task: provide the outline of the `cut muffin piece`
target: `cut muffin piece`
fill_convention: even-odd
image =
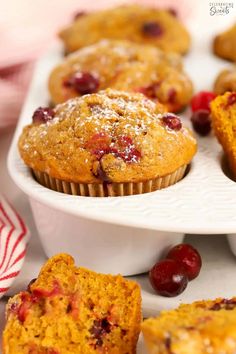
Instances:
[[[59,254],[46,262],[41,271],[37,280],[30,285],[28,290],[17,295],[10,299],[7,308],[7,323],[3,335],[3,354],[90,354],[94,353],[129,354],[136,352],[136,345],[140,329],[141,315],[141,300],[140,289],[137,283],[126,280],[120,276],[104,275],[82,268],[76,268],[73,258],[65,254]]]
[[[110,9],[98,11],[93,13],[87,13],[80,16],[67,28],[60,32],[60,36],[64,43],[67,52],[71,52],[88,45],[93,44],[102,39],[127,39],[134,42],[144,44],[151,44],[158,47],[167,52],[176,52],[184,55],[189,49],[190,45],[190,35],[184,26],[171,11],[167,10],[148,7],[137,5],[127,5]]]
[[[179,55],[172,53],[165,53],[153,46],[137,44],[123,40],[103,40],[93,45],[81,49],[64,59],[62,63],[55,67],[50,76],[49,81],[49,90],[52,102],[56,104],[63,102],[73,97],[95,92],[102,89],[111,88],[119,90],[134,92],[140,92],[144,94],[149,98],[158,100],[162,103],[166,105],[169,111],[174,112],[181,110],[188,104],[192,96],[193,90],[193,85],[187,74],[183,70],[182,65],[182,61]]]
[[[229,164],[229,166],[233,175],[234,179],[236,179],[236,92],[226,92],[226,93],[215,98],[211,103],[211,107],[212,123],[216,137],[222,146]]]
[[[216,55],[224,59],[230,60],[235,62],[236,60],[236,24],[235,24],[225,31],[217,35],[214,40],[213,45],[213,50]]]
[[[42,185],[65,193],[86,196],[119,196],[146,193],[172,185],[183,178],[187,167],[196,152],[196,141],[189,130],[183,127],[180,119],[172,113],[165,113],[165,108],[160,104],[147,99],[144,95],[130,93],[108,89],[108,90],[72,99],[58,106],[53,110],[46,108],[40,108],[33,114],[33,123],[25,127],[19,141],[19,148],[21,156],[26,164],[33,170],[35,177]]]
[[[142,326],[142,330],[149,354],[168,354],[172,353],[179,354],[204,354],[208,353],[221,354],[234,354],[236,350],[236,297],[228,300],[219,298],[215,300],[193,302],[195,303],[191,304],[182,305],[175,310],[164,311],[156,318],[149,319],[143,322]]]
[[[233,66],[233,67],[226,69],[222,70],[218,75],[215,81],[214,86],[214,92],[219,95],[219,94],[223,94],[228,91],[235,91],[236,93],[236,66]]]

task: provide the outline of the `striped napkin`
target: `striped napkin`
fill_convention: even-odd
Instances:
[[[3,196],[0,195],[0,298],[8,291],[11,285],[16,278],[20,272],[25,258],[26,252],[27,243],[29,239],[30,235],[29,231],[24,222],[20,216],[15,210],[6,200]]]

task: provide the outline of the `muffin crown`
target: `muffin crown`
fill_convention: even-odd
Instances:
[[[141,94],[131,94],[109,89],[95,94],[88,95],[70,100],[55,107],[53,116],[44,123],[40,124],[38,120],[24,129],[19,141],[19,147],[22,158],[34,170],[48,173],[50,176],[71,182],[86,183],[98,183],[102,181],[113,182],[140,182],[166,175],[173,172],[180,167],[189,163],[196,150],[196,141],[188,130],[182,126],[180,119],[173,114],[165,112],[165,108],[161,104],[150,101]]]

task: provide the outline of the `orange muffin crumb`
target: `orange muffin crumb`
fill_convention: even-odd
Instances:
[[[60,254],[49,259],[43,267],[37,279],[29,287],[28,291],[22,292],[10,299],[7,308],[7,323],[3,335],[3,354],[86,354],[99,353],[122,354],[132,354],[136,352],[136,344],[139,336],[141,317],[141,300],[140,289],[137,283],[126,280],[120,275],[115,276],[99,274],[84,268],[76,268],[73,258],[65,254]]]

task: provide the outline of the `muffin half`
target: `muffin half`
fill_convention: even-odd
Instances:
[[[19,148],[21,156],[26,164],[33,170],[35,177],[41,184],[55,190],[70,194],[89,196],[119,196],[146,193],[172,185],[181,179],[184,175],[187,167],[196,152],[196,141],[188,129],[184,128],[179,118],[171,113],[166,113],[163,106],[148,99],[142,94],[133,94],[109,89],[97,93],[75,98],[57,106],[53,110],[46,108],[40,108],[33,114],[33,123],[24,128],[19,140]]]

